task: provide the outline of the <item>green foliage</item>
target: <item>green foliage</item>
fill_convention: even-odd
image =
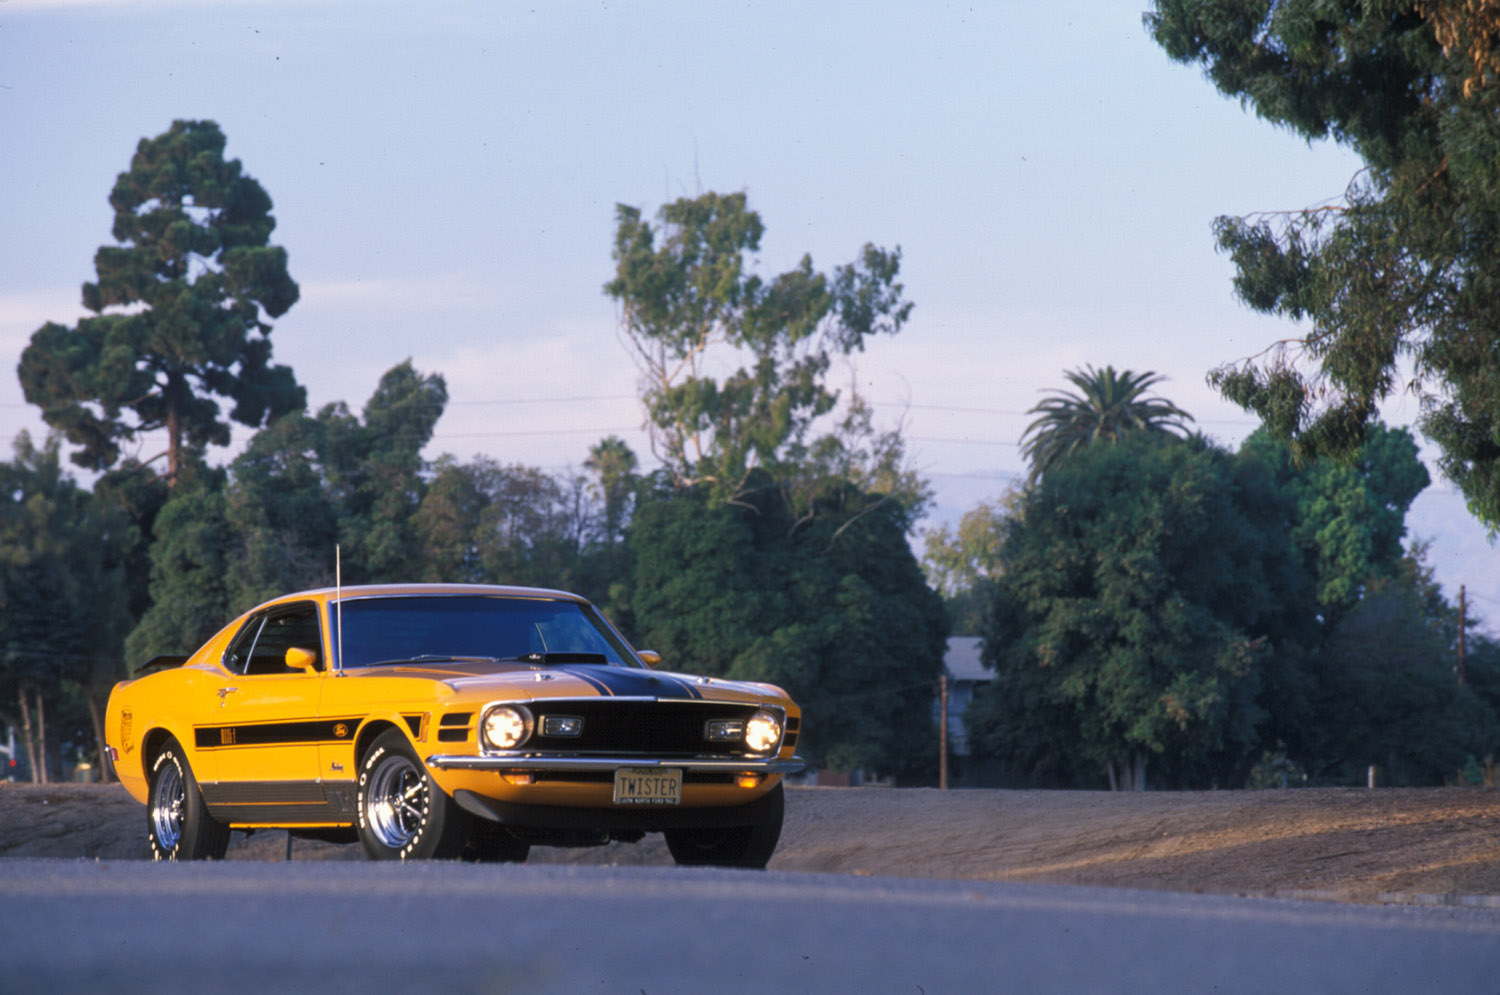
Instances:
[[[603,505],[603,516],[600,525],[602,542],[612,544],[620,538],[629,519],[638,480],[637,472],[638,462],[636,455],[623,440],[611,434],[591,447],[585,467],[596,475],[591,489],[592,497]]]
[[[407,361],[387,371],[365,408],[363,421],[341,404],[329,404],[314,418],[300,412],[284,417],[257,434],[226,472],[191,463],[168,501],[155,518],[150,606],[126,647],[134,663],[156,654],[190,652],[232,617],[271,597],[296,590],[329,585],[335,577],[335,547],[342,545],[345,583],[408,580],[421,575],[423,551],[413,522],[427,489],[421,452],[447,398],[441,377],[420,375]]]
[[[138,620],[150,607],[149,583],[151,572],[150,547],[157,515],[170,496],[167,480],[133,459],[126,459],[96,478],[92,492],[96,499],[124,515],[126,521],[132,524],[134,539],[125,551],[124,562],[127,597],[125,605],[129,619]]]
[[[62,683],[103,687],[124,676],[118,662],[121,643],[128,625],[125,561],[136,540],[133,526],[118,508],[79,487],[61,468],[59,438],[53,434],[39,450],[24,431],[15,441],[13,462],[0,463],[0,701],[13,702],[18,688],[28,684],[55,694]]]
[[[1500,716],[1500,642],[1478,633],[1470,632],[1467,639],[1465,663],[1465,684]],[[1495,754],[1500,755],[1500,744],[1496,744]]]
[[[84,490],[61,471],[60,439],[53,433],[40,450],[23,431],[16,441],[14,462],[0,464],[0,720],[19,731],[32,780],[50,781],[66,748],[95,757],[102,742],[101,705],[110,685],[124,675],[120,662],[120,643],[128,626],[127,561],[136,541],[136,532],[117,506]]]
[[[1332,631],[1322,654],[1316,694],[1326,721],[1318,727],[1321,741],[1314,753],[1321,765],[1313,771],[1318,780],[1358,784],[1369,764],[1380,766],[1384,782],[1394,785],[1439,785],[1472,754],[1485,755],[1500,745],[1500,726],[1495,709],[1471,688],[1456,683],[1452,650],[1440,630],[1431,625],[1414,591],[1392,584],[1368,596]]]
[[[502,583],[571,589],[580,587],[587,523],[580,480],[573,486],[536,468],[514,465],[504,466],[481,456],[465,465],[446,457],[442,458],[412,524],[423,555],[423,579]]]
[[[232,618],[227,579],[235,540],[226,515],[226,472],[193,461],[183,465],[172,494],[155,518],[155,536],[151,546],[151,606],[125,640],[125,658],[132,670],[157,654],[186,654],[194,650]]]
[[[742,195],[708,193],[662,206],[655,225],[642,219],[641,210],[620,204],[616,210],[615,276],[604,289],[621,307],[621,330],[643,374],[643,395],[657,455],[679,485],[707,484],[720,500],[736,498],[752,469],[766,469],[789,485],[787,470],[818,464],[814,422],[833,411],[838,397],[824,383],[832,356],[862,349],[867,336],[898,331],[911,311],[898,281],[900,254],[867,245],[857,261],[824,275],[805,256],[796,268],[765,281],[753,271],[764,225]],[[820,490],[821,481],[805,488],[808,499]],[[721,380],[713,371],[737,366]]]
[[[233,552],[228,558],[226,576],[228,613],[236,614],[289,591],[327,586],[335,578],[334,551],[343,518],[326,479],[327,422],[299,414],[285,417],[257,433],[243,453],[233,462],[224,496],[226,525],[232,535]]]
[[[1165,434],[1183,430],[1192,417],[1165,399],[1144,396],[1145,392],[1163,378],[1149,371],[1138,375],[1127,369],[1117,373],[1111,365],[1099,370],[1087,365],[1083,370],[1066,372],[1064,376],[1080,389],[1078,394],[1058,390],[1028,412],[1039,415],[1022,434],[1022,450],[1031,465],[1027,483],[1032,486],[1047,472],[1072,455],[1096,442],[1116,442],[1127,433],[1139,431]]]
[[[1227,397],[1258,414],[1275,434],[1292,440],[1297,456],[1357,452],[1378,402],[1402,384],[1423,399],[1422,431],[1441,448],[1441,469],[1464,493],[1474,513],[1493,528],[1500,528],[1500,208],[1500,87],[1495,72],[1495,9],[1449,0],[1331,5],[1323,0],[1239,3],[1222,0],[1157,0],[1145,24],[1172,59],[1202,65],[1213,84],[1268,119],[1313,140],[1330,137],[1359,153],[1366,165],[1339,202],[1306,210],[1218,220],[1218,242],[1237,265],[1236,292],[1251,307],[1306,323],[1310,330],[1257,359],[1221,367],[1210,379]]]
[[[269,319],[282,315],[296,302],[299,290],[288,274],[286,252],[268,243],[275,224],[268,195],[237,161],[223,159],[225,137],[213,121],[176,121],[164,135],[140,141],[129,170],[119,176],[109,199],[116,214],[112,233],[120,245],[100,247],[95,259],[97,281],[83,284],[83,304],[94,314],[70,328],[50,321],[37,331],[22,356],[18,372],[28,402],[40,406],[44,418],[80,449],[72,457],[80,465],[100,471],[118,462],[121,443],[162,428],[168,435],[168,480],[175,481],[185,459],[211,445],[227,445],[231,434],[214,397],[232,399],[231,419],[255,427],[304,405],[304,394],[287,367],[270,365]]]
[[[935,762],[937,746],[930,709],[947,637],[941,601],[927,585],[905,539],[907,522],[901,505],[844,484],[821,494],[819,515],[798,515],[763,475],[751,475],[745,499],[732,505],[714,502],[704,489],[662,492],[639,504],[629,539],[635,558],[633,611],[638,643],[660,650],[669,666],[737,679],[770,682],[785,687],[806,709],[799,753],[815,764],[847,770],[861,768],[908,777],[924,777]]]
[[[1258,702],[1264,661],[1290,627],[1284,614],[1296,570],[1277,515],[1230,456],[1203,443],[1149,433],[1127,433],[1116,445],[1088,447],[1051,469],[1008,523],[983,654],[996,676],[971,709],[971,736],[978,746],[1035,775],[1077,783],[1109,770],[1117,784],[1150,763],[1164,783],[1223,782],[1247,768],[1264,712]]]
[[[1377,422],[1366,428],[1366,443],[1351,463],[1327,458],[1298,463],[1289,445],[1261,429],[1244,443],[1243,452],[1260,460],[1279,488],[1295,502],[1295,518],[1289,533],[1303,554],[1306,570],[1315,579],[1317,603],[1324,612],[1335,613],[1354,605],[1371,582],[1394,579],[1402,569],[1405,516],[1412,502],[1430,481],[1409,431],[1389,428]]]
[[[991,584],[985,656],[997,677],[971,710],[971,741],[1044,784],[1098,785],[1106,768],[1113,783],[1128,783],[1148,760],[1154,783],[1193,787],[1280,784],[1283,772],[1299,783],[1361,784],[1371,763],[1390,784],[1440,784],[1471,755],[1489,755],[1500,741],[1500,692],[1494,692],[1482,640],[1477,671],[1465,687],[1453,673],[1458,614],[1442,597],[1417,546],[1403,553],[1404,515],[1428,480],[1409,432],[1374,423],[1352,461],[1296,460],[1287,444],[1259,431],[1233,457],[1200,441],[1135,433],[1116,446],[1087,448],[1049,472],[1005,521],[996,582]]]
[[[406,360],[385,373],[364,409],[362,423],[341,404],[327,405],[318,415],[324,438],[323,466],[328,489],[339,511],[339,534],[344,550],[345,581],[349,583],[398,582],[419,574],[421,553],[412,524],[426,490],[422,453],[447,403],[446,383],[440,374],[422,375]]]
[[[962,516],[956,529],[951,532],[946,524],[925,532],[922,565],[930,583],[944,599],[953,635],[978,636],[986,604],[990,597],[989,585],[998,576],[1000,568],[1000,552],[1006,520],[1020,500],[1020,495],[1013,492],[995,503],[983,502]]]

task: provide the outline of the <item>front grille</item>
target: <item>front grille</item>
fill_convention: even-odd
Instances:
[[[593,753],[691,756],[707,753],[742,756],[748,752],[742,743],[708,743],[705,734],[706,723],[715,719],[748,719],[758,708],[756,704],[711,703],[688,701],[624,701],[571,699],[564,701],[545,701],[532,703],[538,733],[527,743],[527,748],[565,751],[571,754]],[[547,715],[582,717],[584,721],[581,735],[564,737],[540,734]]]

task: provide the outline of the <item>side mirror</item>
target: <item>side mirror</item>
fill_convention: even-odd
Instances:
[[[290,668],[303,671],[309,674],[314,672],[317,660],[317,655],[314,651],[298,647],[289,647],[285,654],[285,664]]]
[[[650,668],[654,669],[660,666],[662,661],[661,655],[657,652],[652,650],[641,650],[637,652],[638,657]]]

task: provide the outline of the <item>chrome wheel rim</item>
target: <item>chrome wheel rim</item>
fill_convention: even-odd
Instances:
[[[394,850],[403,849],[419,834],[424,820],[427,803],[427,787],[424,775],[409,759],[398,755],[389,755],[380,761],[371,773],[366,803],[367,821],[374,835],[382,844]]]
[[[156,792],[151,815],[153,828],[158,844],[166,851],[175,850],[181,838],[182,815],[185,801],[185,790],[182,776],[177,764],[168,761],[158,773],[156,784]]]

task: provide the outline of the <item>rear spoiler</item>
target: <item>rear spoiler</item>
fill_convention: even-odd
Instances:
[[[188,655],[180,655],[165,654],[152,657],[132,673],[137,676],[153,670],[184,665],[190,658]]]

